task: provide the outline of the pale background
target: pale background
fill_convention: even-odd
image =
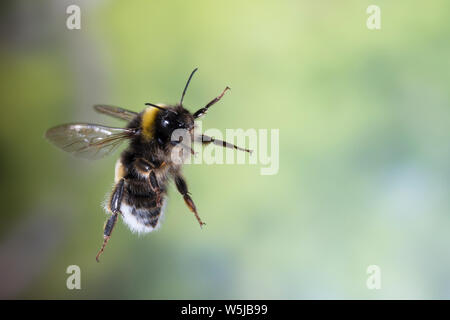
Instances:
[[[167,299],[171,298],[322,299],[450,298],[450,197],[450,106],[450,57],[449,1],[195,1],[20,1],[2,1],[0,21],[0,98],[2,114],[0,121],[1,214],[0,237],[0,293],[2,298],[86,298]],[[94,258],[102,240],[102,228],[105,217],[100,205],[113,182],[113,166],[118,155],[94,162],[79,160],[56,149],[42,138],[46,129],[60,123],[82,120],[118,126],[119,122],[96,114],[90,106],[97,103],[109,103],[140,111],[145,102],[177,102],[187,77],[194,67],[199,67],[184,102],[190,110],[197,110],[229,84],[233,91],[211,110],[203,123],[203,128],[280,128],[280,171],[275,176],[261,176],[255,165],[194,165],[185,168],[185,175],[206,228],[202,231],[172,185],[166,219],[161,231],[141,237],[134,235],[120,222],[99,265]],[[66,9],[68,4],[78,4],[82,11],[82,30],[66,30]],[[366,29],[366,9],[371,3],[381,6],[382,28],[378,32]],[[67,291],[65,269],[72,263],[81,267],[81,290]],[[382,268],[382,290],[368,290],[366,268],[374,263]]]

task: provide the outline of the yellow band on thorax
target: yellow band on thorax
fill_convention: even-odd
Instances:
[[[147,139],[151,139],[153,134],[153,130],[154,124],[157,114],[159,110],[157,108],[151,107],[147,107],[143,113],[142,118],[142,124],[141,122],[142,132],[143,136]]]

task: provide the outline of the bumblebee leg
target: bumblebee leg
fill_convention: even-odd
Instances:
[[[193,114],[193,116],[195,119],[203,116],[204,115],[205,115],[209,108],[210,107],[219,101],[224,95],[227,90],[229,90],[231,89],[227,86],[220,95],[215,98],[209,102],[206,106],[200,109]]]
[[[158,206],[161,206],[161,190],[158,183],[154,170],[154,169],[159,168],[157,169],[161,168],[166,165],[163,161],[157,168],[154,164],[147,160],[143,158],[139,158],[135,160],[135,165],[137,170],[144,174],[148,174],[148,178],[152,191],[155,192],[155,193],[157,197],[156,201]]]
[[[194,214],[201,227],[205,224],[198,215],[196,207],[191,197],[190,197],[186,182],[182,176],[179,175],[175,177],[175,183],[179,192],[182,194],[185,202],[188,207]]]
[[[149,180],[151,189],[156,193],[156,202],[158,207],[161,206],[161,190],[158,183],[155,173],[152,169],[149,174]]]
[[[152,169],[154,169],[158,167],[153,163],[143,158],[137,158],[134,162],[134,164],[137,170],[143,173],[147,173]]]
[[[113,214],[108,219],[105,224],[104,228],[103,243],[99,251],[96,256],[96,261],[99,262],[99,257],[103,252],[111,236],[111,234],[117,221],[118,215],[121,214],[120,210],[120,206],[123,198],[124,184],[124,179],[122,178],[116,185],[112,194],[110,202],[110,208]]]
[[[126,181],[122,177],[116,185],[110,200],[110,208],[114,215],[120,213],[121,215],[120,208],[123,197],[124,187],[124,182]]]
[[[225,148],[235,149],[238,150],[248,152],[251,154],[253,151],[249,149],[242,148],[233,144],[211,137],[203,134],[200,136],[196,137],[195,141],[200,142],[204,145],[206,145],[212,143],[215,145],[224,147]]]

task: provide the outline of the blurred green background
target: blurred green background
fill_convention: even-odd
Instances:
[[[222,298],[269,299],[323,299],[450,298],[450,197],[450,105],[450,30],[448,21],[449,1],[145,1],[1,1],[0,99],[2,114],[0,121],[1,214],[0,235],[0,298],[33,298],[218,299]],[[144,236],[133,235],[123,223],[119,223],[99,265],[94,259],[101,242],[105,215],[100,205],[113,184],[114,163],[119,154],[93,162],[77,159],[56,149],[43,138],[45,130],[60,123],[78,121],[117,125],[122,123],[95,113],[91,105],[106,103],[140,111],[145,102],[176,103],[191,69],[199,67],[184,102],[188,109],[196,111],[228,85],[233,89],[203,120],[203,128],[280,129],[280,169],[278,175],[262,176],[258,165],[186,165],[184,172],[201,217],[208,223],[202,231],[175,189],[170,187],[170,200],[162,229]],[[66,6],[77,3],[81,9],[81,30],[66,29]],[[81,267],[81,290],[66,289],[66,267],[75,264]],[[382,273],[382,290],[367,290],[367,266],[379,265]],[[373,3],[381,7],[381,31],[368,30],[366,8]]]

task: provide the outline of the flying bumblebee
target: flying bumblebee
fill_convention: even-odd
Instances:
[[[182,161],[175,161],[173,155],[188,150],[193,154],[191,146],[186,144],[185,140],[207,144],[212,143],[219,146],[250,152],[250,150],[202,134],[194,136],[195,120],[206,114],[209,108],[220,100],[229,88],[225,88],[222,93],[207,104],[192,114],[183,106],[183,100],[192,77],[197,70],[196,68],[190,75],[184,89],[179,103],[175,105],[168,105],[145,103],[148,107],[139,113],[108,105],[94,105],[95,110],[104,114],[127,121],[128,125],[124,128],[108,127],[96,124],[80,123],[63,124],[49,129],[46,133],[46,138],[55,145],[63,150],[80,157],[91,159],[98,159],[113,152],[125,139],[130,143],[122,153],[115,166],[115,185],[105,208],[110,215],[104,224],[103,243],[96,257],[97,263],[111,235],[119,215],[133,232],[147,233],[159,228],[167,201],[167,186],[169,179],[173,179],[187,206],[194,214],[201,227],[204,223],[199,216],[195,205],[190,195],[186,182],[181,173]],[[173,135],[176,130],[184,130],[190,139],[183,140],[183,136],[174,139]]]

